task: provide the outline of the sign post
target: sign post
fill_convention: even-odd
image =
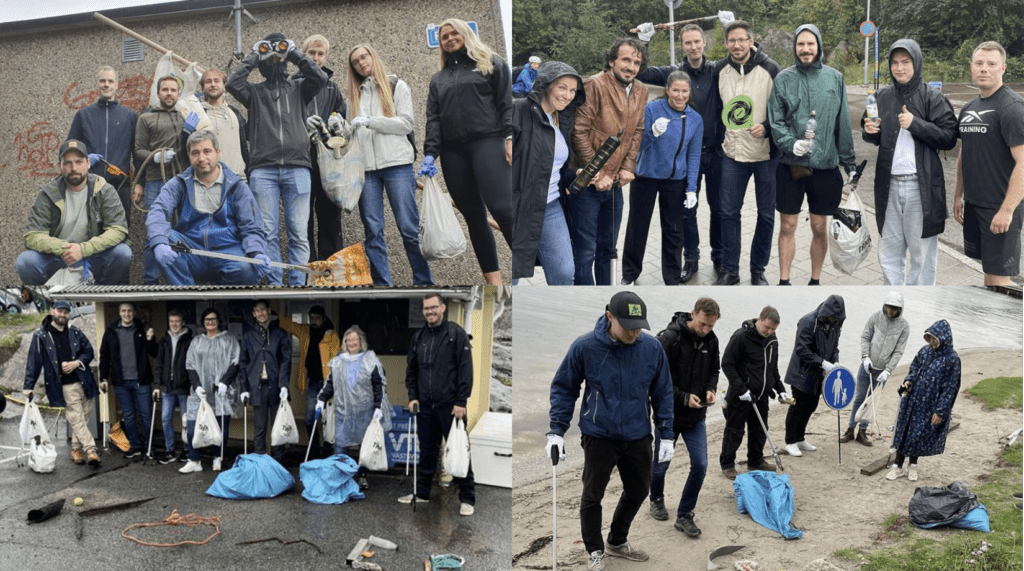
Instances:
[[[853,375],[847,368],[837,367],[825,377],[822,396],[827,406],[837,412],[837,442],[841,437],[841,423],[839,411],[851,403],[855,395],[855,381]],[[839,464],[841,464],[841,442],[839,442]]]

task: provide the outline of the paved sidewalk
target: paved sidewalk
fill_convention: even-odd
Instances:
[[[866,208],[864,218],[872,238],[872,251],[851,277],[832,266],[830,254],[826,254],[820,280],[822,285],[883,285],[883,275],[877,260],[878,236],[875,229],[873,208]],[[960,285],[980,286],[984,284],[984,276],[980,264],[939,241],[938,252],[937,285],[953,286]],[[811,231],[805,202],[796,233],[796,251],[790,274],[790,282],[794,285],[807,285],[811,272],[810,253]],[[639,285],[663,285],[660,268],[660,248],[661,234],[657,204],[654,209],[642,273],[635,283]],[[741,214],[742,242],[740,264],[740,285],[750,285],[749,266],[749,254],[756,216],[753,177],[748,185]],[[709,210],[702,190],[697,215],[701,246],[699,274],[685,285],[712,285],[717,278],[711,263],[708,241]],[[771,258],[765,272],[768,282],[773,285],[779,282],[778,237],[781,221],[776,211]],[[617,243],[618,252],[622,251],[629,211],[628,186],[624,190],[624,212]],[[539,265],[533,278],[519,280],[519,285],[546,285],[543,270]],[[621,265],[615,259],[614,285],[618,285],[621,275]],[[858,188],[860,194],[871,190],[862,184]]]

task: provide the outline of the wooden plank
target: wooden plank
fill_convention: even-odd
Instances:
[[[878,459],[860,468],[860,475],[873,476],[888,466],[889,457],[887,454],[886,456]],[[960,421],[954,421],[949,428],[947,432],[951,432],[960,426]]]

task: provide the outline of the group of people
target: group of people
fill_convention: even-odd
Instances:
[[[698,298],[691,312],[676,312],[666,329],[654,336],[642,332],[649,327],[647,306],[637,293],[625,291],[614,294],[592,331],[576,339],[554,375],[550,391],[550,423],[545,456],[565,458],[564,436],[573,417],[573,409],[583,390],[578,419],[584,458],[579,518],[590,570],[603,570],[606,555],[646,562],[648,555],[630,543],[628,529],[648,496],[652,518],[667,521],[665,479],[678,439],[684,441],[689,457],[689,470],[675,514],[675,528],[693,539],[702,533],[695,521],[695,510],[708,467],[706,407],[716,404],[720,372],[729,383],[721,403],[725,421],[719,464],[725,478],[736,479],[736,454],[746,431],[748,471],[775,469],[764,457],[770,399],[789,405],[785,421],[785,452],[796,458],[817,448],[805,438],[808,423],[821,398],[826,375],[840,367],[839,340],[846,317],[844,298],[834,294],[798,320],[795,342],[784,380],[779,371],[779,341],[775,333],[782,319],[777,309],[766,305],[756,317],[744,320],[721,351],[713,329],[722,313],[717,301],[707,297]],[[892,446],[898,452],[885,480],[906,476],[916,482],[918,457],[942,454],[962,374],[949,322],[940,319],[923,334],[928,344],[918,351],[899,389],[901,397]],[[909,336],[909,325],[903,316],[903,296],[893,291],[884,301],[882,309],[869,317],[860,338],[860,360],[848,429],[840,441],[850,442],[859,424],[856,441],[871,447],[867,431],[869,416],[862,413],[868,393],[879,395],[903,355]],[[623,488],[606,540],[602,536],[602,500],[613,469],[617,467]]]
[[[194,334],[185,323],[185,314],[174,307],[167,312],[168,331],[161,339],[137,315],[133,302],[119,304],[119,318],[105,329],[99,349],[99,383],[89,367],[96,355],[85,333],[68,323],[70,303],[58,300],[32,336],[23,389],[30,400],[41,372],[50,405],[64,408],[72,433],[71,462],[96,467],[102,462],[87,421],[95,398],[113,388],[123,419],[123,430],[130,446],[123,458],[134,461],[146,454],[157,455],[152,449],[151,406],[160,401],[164,451],[157,459],[160,464],[187,462],[178,471],[185,474],[203,471],[200,452],[193,445],[197,414],[202,400],[212,408],[227,443],[231,420],[239,415],[239,407],[253,406],[255,452],[284,460],[284,446],[272,446],[268,434],[281,402],[292,398],[292,335],[299,339],[298,373],[294,386],[305,398],[307,435],[316,434],[324,455],[345,454],[355,458],[368,426],[375,420],[389,431],[391,418],[385,370],[359,325],[352,325],[340,337],[324,307],[315,304],[308,310],[308,325],[273,315],[269,301],[256,301],[240,341],[226,329],[226,316],[211,306],[200,315],[201,332]],[[469,336],[458,324],[447,320],[444,297],[434,293],[422,298],[426,326],[413,334],[407,357],[406,385],[410,411],[417,414],[419,461],[415,488],[398,502],[429,502],[441,444],[455,419],[465,419],[474,381]],[[475,484],[471,465],[466,477],[454,479],[459,488],[460,515],[474,514]],[[327,406],[334,408],[334,448],[327,448],[315,426]],[[176,446],[175,409],[185,417],[181,451]],[[364,467],[354,476],[362,490],[370,488]],[[223,446],[213,460],[214,472],[222,468]]]
[[[700,255],[696,213],[702,177],[710,214],[708,243],[718,285],[740,284],[741,210],[748,182],[753,176],[757,215],[749,251],[751,285],[769,285],[764,273],[771,254],[776,210],[781,218],[778,246],[780,285],[789,285],[799,215],[806,201],[812,234],[810,285],[818,285],[827,248],[827,222],[842,202],[844,185],[857,171],[844,75],[825,64],[821,32],[812,23],[797,27],[792,43],[796,64],[783,70],[761,47],[747,22],[735,19],[725,26],[726,58],[712,62],[705,57],[705,33],[696,23],[683,26],[679,37],[687,58],[676,66],[648,67],[647,41],[656,33],[650,23],[639,26],[639,38],[619,37],[604,55],[604,72],[585,79],[563,62],[549,61],[540,66],[527,98],[514,101],[513,184],[515,198],[513,278],[531,277],[539,264],[549,285],[610,285],[623,207],[623,187],[629,185],[629,214],[623,248],[621,285],[633,284],[640,275],[655,201],[660,209],[662,278],[666,286],[689,282],[697,274]],[[879,261],[886,285],[935,285],[938,241],[947,217],[945,179],[938,151],[952,149],[961,139],[953,213],[963,228],[966,255],[982,261],[986,285],[1007,285],[1018,274],[1024,191],[1024,99],[1002,83],[1007,51],[996,42],[983,42],[974,50],[969,68],[980,96],[965,106],[957,119],[949,100],[923,82],[923,52],[913,39],[900,39],[891,46],[888,59],[892,82],[877,93],[877,116],[861,118],[863,140],[879,146],[874,187]],[[665,97],[650,101],[646,83],[665,87]],[[608,151],[613,136],[619,141],[613,153]]]
[[[211,67],[199,79],[204,116],[178,110],[183,82],[173,74],[155,79],[159,105],[139,115],[117,103],[118,71],[106,65],[98,70],[98,101],[78,111],[57,156],[61,174],[42,186],[30,211],[24,237],[26,250],[17,258],[16,269],[25,285],[43,285],[67,268],[100,284],[126,284],[133,252],[127,239],[132,201],[146,213],[146,241],[142,250],[144,284],[192,285],[198,282],[233,285],[283,284],[280,210],[288,240],[286,263],[300,266],[342,250],[342,212],[323,189],[318,144],[330,134],[344,134],[357,141],[365,162],[365,180],[358,204],[373,285],[392,286],[385,236],[384,193],[388,198],[417,287],[435,284],[419,244],[419,211],[416,201],[414,110],[410,85],[390,72],[383,58],[368,44],[355,45],[348,53],[348,89],[337,85],[327,64],[331,44],[322,34],[311,35],[299,46],[278,32],[264,36],[229,73]],[[439,30],[441,69],[431,77],[426,109],[426,136],[420,176],[435,176],[439,158],[449,192],[465,219],[486,282],[501,283],[492,222],[509,238],[511,230],[511,69],[461,19],[445,19]],[[188,248],[250,258],[252,263],[194,254],[175,246],[180,242]],[[307,273],[292,268],[287,271],[288,285],[305,285]],[[224,94],[230,94],[247,112],[228,104]],[[264,81],[249,81],[254,68],[258,69]]]

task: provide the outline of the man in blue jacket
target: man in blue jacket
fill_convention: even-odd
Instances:
[[[603,560],[606,554],[635,561],[647,561],[647,553],[631,546],[628,538],[629,526],[645,500],[650,487],[653,461],[649,408],[653,408],[655,429],[660,439],[658,462],[669,462],[673,455],[673,390],[668,359],[656,337],[642,334],[641,329],[649,329],[647,305],[633,292],[624,291],[615,294],[593,330],[574,341],[553,379],[551,389],[550,429],[546,451],[549,457],[554,447],[564,460],[564,434],[568,429],[582,383],[586,382],[580,413],[581,444],[584,450],[583,493],[580,505],[581,530],[586,551],[589,555],[588,571],[605,570]],[[623,489],[611,525],[606,546],[602,534],[602,501],[612,470],[617,466]]]
[[[252,314],[254,323],[250,323],[242,337],[239,366],[241,379],[241,390],[240,399],[243,407],[251,402],[254,409],[254,445],[256,453],[266,454],[268,446],[268,428],[274,424],[278,407],[282,400],[290,400],[289,388],[291,381],[291,337],[271,317],[269,301],[259,300],[253,305]],[[284,446],[271,447],[271,455],[280,462],[284,457]]]
[[[219,160],[220,150],[216,135],[211,131],[198,131],[188,138],[189,159],[192,166],[173,178],[162,188],[147,217],[149,244],[167,282],[172,285],[195,285],[197,281],[208,281],[217,285],[254,285],[270,271],[261,213],[248,185]],[[181,241],[189,247],[254,258],[261,264],[251,264],[175,252],[170,245]],[[177,217],[177,223],[172,229],[171,220]]]

